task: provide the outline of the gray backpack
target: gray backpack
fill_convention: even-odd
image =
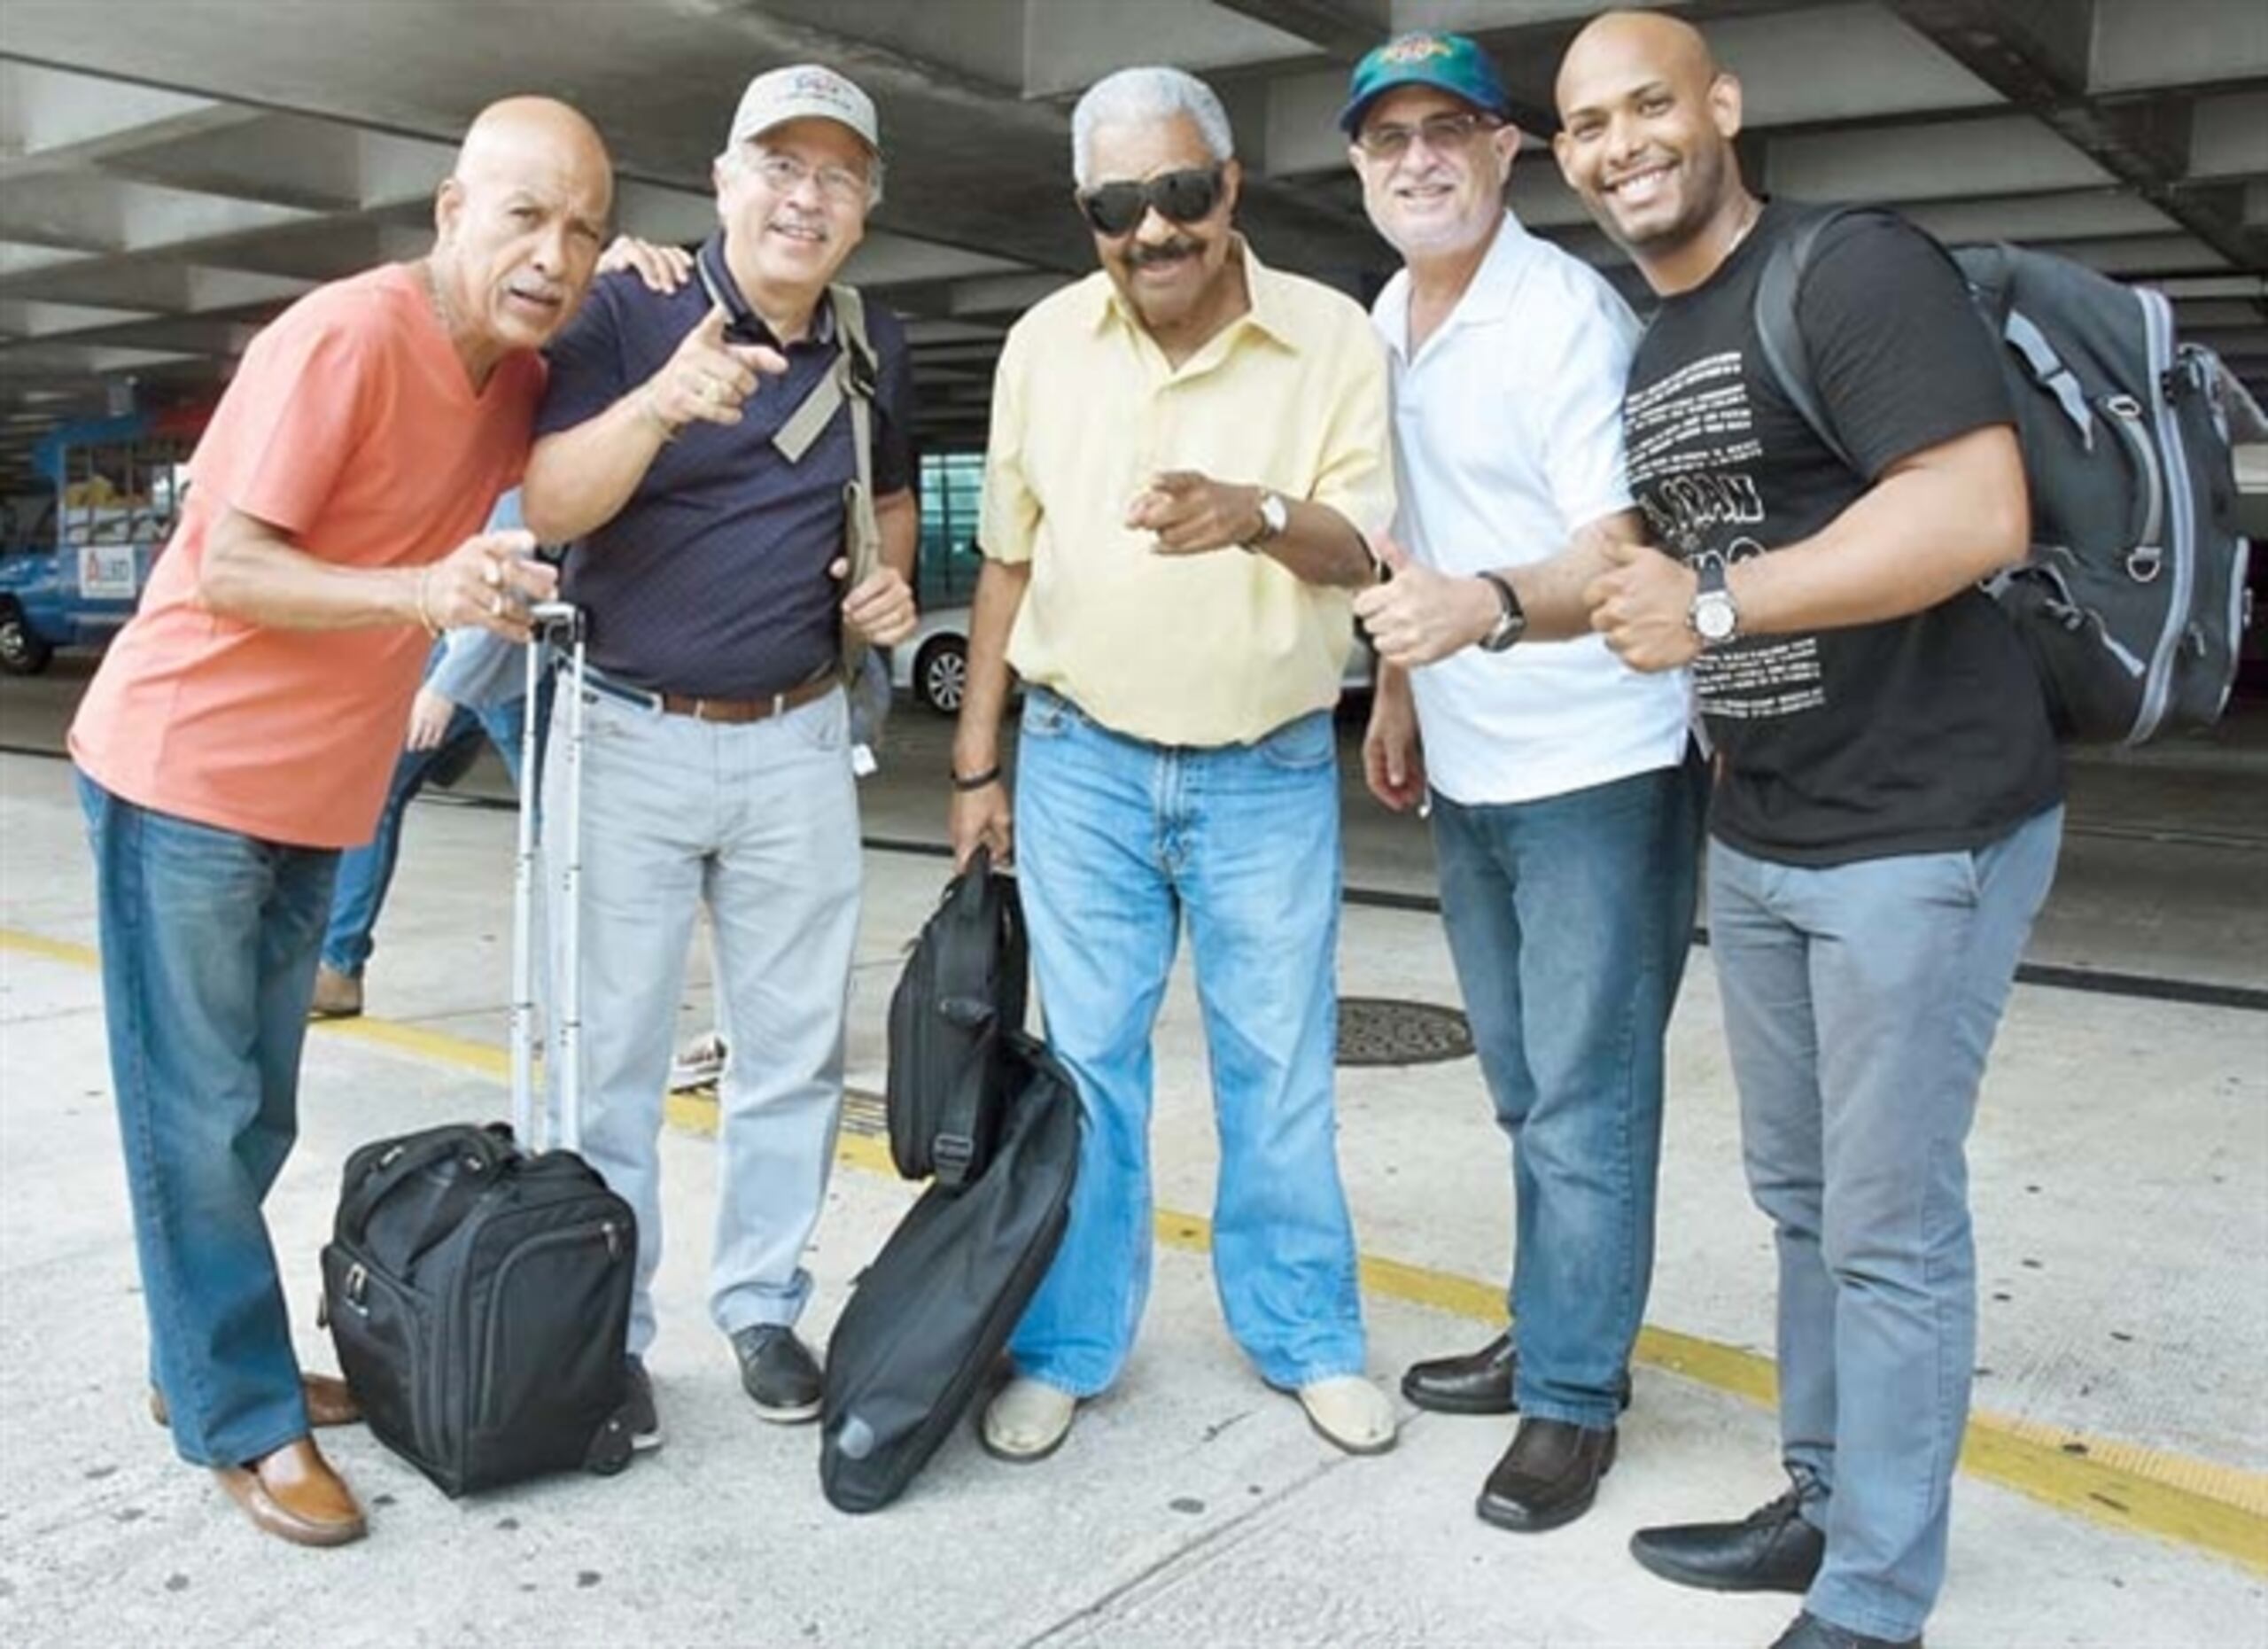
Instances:
[[[2140,744],[2169,729],[2210,726],[2225,710],[2250,611],[2245,577],[2249,546],[2236,528],[2230,401],[2245,395],[2210,350],[2175,340],[2171,304],[2160,292],[2124,286],[2066,259],[2000,244],[1949,252],[2000,354],[2014,405],[2031,498],[2032,546],[2027,561],[1986,585],[2014,622],[2042,678],[2060,735],[2073,743]],[[1755,320],[1767,365],[1783,392],[1831,452],[1852,463],[1817,393],[1797,317],[1796,297],[1821,233],[1836,221],[1869,208],[1822,208],[1773,250],[1757,289]]]

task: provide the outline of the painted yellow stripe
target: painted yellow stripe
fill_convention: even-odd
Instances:
[[[1974,1412],[1961,1458],[1965,1471],[2052,1507],[2104,1525],[2218,1554],[2256,1573],[2268,1574],[2268,1475],[2114,1440],[2093,1438],[2029,1420]],[[1775,1372],[1769,1358],[1698,1337],[1649,1326],[1640,1335],[1637,1361],[1767,1407],[1775,1401]],[[1368,1293],[1493,1325],[1503,1321],[1501,1286],[1386,1258],[1365,1256],[1361,1262],[1361,1281]],[[318,1024],[319,1032],[501,1079],[509,1069],[503,1050],[449,1034],[367,1018]],[[89,947],[0,928],[0,950],[89,968],[97,959]],[[1162,1210],[1155,1219],[1159,1240],[1170,1248],[1194,1253],[1210,1250],[1210,1223],[1195,1215]],[[896,1177],[884,1140],[845,1132],[838,1144],[839,1159],[866,1172]],[[664,1108],[671,1124],[691,1132],[714,1133],[715,1100],[699,1093],[672,1093]]]

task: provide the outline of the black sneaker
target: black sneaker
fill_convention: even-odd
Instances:
[[[1772,1649],[1922,1649],[1922,1639],[1891,1640],[1863,1635],[1833,1624],[1807,1612],[1801,1613],[1789,1629],[1773,1643]]]
[[[817,1361],[788,1325],[761,1324],[738,1331],[730,1337],[741,1367],[743,1386],[761,1418],[777,1424],[800,1423],[817,1419],[821,1410],[822,1376]]]
[[[651,1381],[641,1357],[633,1355],[625,1359],[624,1401],[616,1414],[629,1435],[631,1450],[636,1453],[659,1449],[663,1440]]]

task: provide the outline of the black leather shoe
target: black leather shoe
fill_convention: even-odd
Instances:
[[[1487,1479],[1475,1507],[1479,1517],[1493,1525],[1518,1532],[1542,1532],[1572,1522],[1592,1506],[1599,1482],[1614,1462],[1617,1434],[1612,1427],[1588,1428],[1550,1420],[1530,1418],[1522,1420],[1513,1441]]]
[[[1432,1412],[1473,1415],[1500,1415],[1516,1412],[1515,1384],[1517,1355],[1509,1329],[1479,1350],[1466,1355],[1421,1361],[1406,1370],[1400,1386],[1404,1396],[1414,1406]],[[1627,1371],[1618,1382],[1619,1407],[1627,1412],[1631,1403],[1631,1385]]]
[[[1825,1535],[1800,1516],[1801,1491],[1794,1489],[1737,1522],[1666,1526],[1638,1530],[1629,1542],[1632,1556],[1646,1569],[1676,1583],[1719,1591],[1779,1591],[1799,1594],[1807,1591],[1821,1565],[1825,1551]]]
[[[736,1332],[731,1339],[741,1366],[743,1386],[761,1418],[777,1423],[796,1423],[817,1419],[821,1409],[822,1379],[818,1362],[788,1326],[766,1323]]]
[[[1499,1415],[1516,1412],[1513,1390],[1517,1358],[1509,1330],[1474,1353],[1418,1362],[1406,1370],[1400,1385],[1404,1396],[1418,1408],[1433,1412],[1475,1415]]]
[[[1770,1649],[1922,1649],[1922,1639],[1892,1640],[1860,1634],[1828,1622],[1806,1611],[1800,1614],[1786,1631],[1774,1642]]]

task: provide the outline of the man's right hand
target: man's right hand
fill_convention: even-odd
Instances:
[[[783,375],[788,368],[784,355],[769,346],[727,343],[724,338],[730,320],[721,305],[713,305],[702,321],[682,341],[668,362],[639,390],[644,412],[670,438],[695,420],[729,425],[741,423],[742,403],[758,389],[761,377]]]
[[[1005,782],[997,779],[990,783],[971,792],[956,790],[951,799],[949,827],[956,872],[965,869],[977,845],[987,847],[994,867],[1002,867],[1013,861],[1013,802]]]
[[[557,588],[557,570],[533,558],[537,542],[532,533],[517,529],[475,535],[442,560],[419,572],[417,617],[435,632],[476,625],[521,644],[530,641],[527,605],[553,599]]]
[[[1377,798],[1393,811],[1404,812],[1423,801],[1427,789],[1420,735],[1414,704],[1406,679],[1392,679],[1384,669],[1373,695],[1371,716],[1362,748],[1365,783]]]
[[[413,702],[404,748],[412,752],[431,751],[439,747],[454,716],[456,706],[448,697],[427,685],[420,688]]]

